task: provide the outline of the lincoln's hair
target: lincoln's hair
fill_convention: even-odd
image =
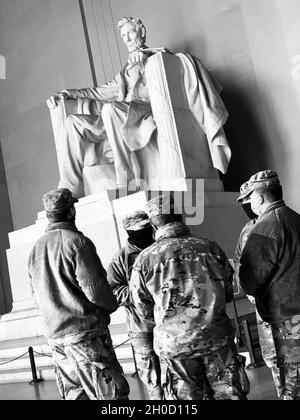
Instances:
[[[128,23],[132,23],[135,24],[136,28],[137,28],[141,35],[141,39],[144,43],[146,40],[146,29],[140,18],[134,17],[123,17],[118,23],[118,28],[119,30]]]

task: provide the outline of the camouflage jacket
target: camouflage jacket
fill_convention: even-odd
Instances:
[[[169,358],[194,356],[208,354],[226,345],[234,335],[233,327],[226,313],[226,303],[233,299],[232,282],[233,271],[224,253],[218,244],[212,240],[204,237],[195,237],[191,235],[188,227],[181,223],[171,223],[160,228],[156,234],[156,242],[141,253],[137,259],[133,269],[130,285],[132,296],[139,322],[134,325],[134,345],[137,352],[141,351],[146,356],[146,352],[154,351],[159,355],[163,355]]]

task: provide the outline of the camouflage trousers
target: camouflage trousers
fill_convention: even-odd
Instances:
[[[272,325],[263,321],[257,312],[257,318],[260,344],[263,358],[266,364],[271,370],[274,382],[277,392],[279,398],[285,400],[300,399],[300,319],[288,320]]]
[[[58,389],[62,399],[67,400],[128,400],[129,386],[118,361],[115,354],[109,332],[101,335],[97,332],[84,334],[80,341],[72,342],[67,342],[63,339],[49,342],[52,352]]]
[[[159,400],[163,399],[163,392],[161,387],[160,368],[159,357],[155,354],[145,356],[139,353],[135,353],[135,359],[136,365],[138,372],[140,378],[146,387],[150,400]]]
[[[256,311],[257,325],[258,329],[259,341],[261,349],[262,357],[268,368],[270,368],[272,374],[273,380],[277,393],[279,398],[281,393],[280,386],[280,371],[277,365],[277,358],[272,330],[272,329],[269,323],[263,321],[260,316],[257,310]]]
[[[164,394],[164,399],[169,400],[246,400],[250,389],[249,381],[246,372],[244,368],[245,358],[237,353],[234,343],[202,357],[191,357],[183,359],[168,359],[161,356],[161,383]]]

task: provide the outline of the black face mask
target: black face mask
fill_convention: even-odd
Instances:
[[[246,214],[251,220],[257,218],[257,215],[253,212],[251,208],[251,204],[249,203],[244,203],[246,204],[242,204],[242,206]]]
[[[152,226],[148,226],[144,228],[139,230],[133,231],[135,230],[127,230],[128,238],[129,242],[133,245],[141,249],[144,249],[151,245],[154,241],[153,235],[154,237]]]

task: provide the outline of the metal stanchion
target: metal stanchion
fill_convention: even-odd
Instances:
[[[241,330],[236,305],[234,297],[233,298],[233,302],[232,300],[233,305],[234,315],[234,320],[236,333],[237,345],[239,347],[243,346],[244,343],[243,343]]]
[[[245,336],[247,345],[247,350],[248,348],[251,363],[245,368],[250,369],[251,369],[264,366],[266,362],[262,361],[257,361],[255,356],[253,343],[249,328],[248,321],[246,320],[245,319],[242,323]]]
[[[135,369],[135,371],[132,375],[132,377],[138,376],[138,372],[136,360],[134,347],[133,346],[131,342],[131,345],[133,357]]]
[[[30,381],[30,384],[38,383],[44,380],[42,378],[38,378],[37,375],[35,363],[33,349],[32,347],[29,347],[28,350],[30,362],[32,375],[32,381]]]

